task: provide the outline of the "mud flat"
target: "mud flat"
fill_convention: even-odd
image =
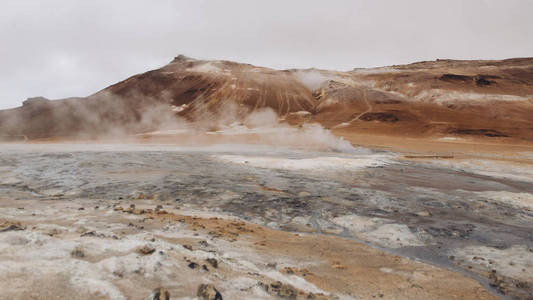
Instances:
[[[182,147],[174,145],[119,145],[57,144],[3,144],[0,151],[0,277],[0,287],[5,297],[15,299],[58,297],[84,299],[147,299],[154,288],[162,287],[169,291],[172,299],[194,299],[200,284],[212,283],[225,299],[276,299],[281,297],[304,299],[464,299],[533,298],[533,212],[532,205],[533,185],[528,166],[497,174],[491,173],[493,165],[470,164],[467,168],[449,164],[447,160],[406,159],[400,154],[362,149],[348,153],[246,145],[223,145],[199,147]]]

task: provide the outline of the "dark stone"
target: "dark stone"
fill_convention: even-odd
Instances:
[[[190,262],[188,265],[188,267],[192,269],[195,269],[200,266],[198,264],[194,262]]]
[[[216,268],[218,268],[218,261],[216,259],[212,258],[209,258],[205,260],[213,267]]]
[[[211,284],[201,284],[198,289],[197,293],[197,297],[201,300],[223,300],[222,296],[218,290]]]
[[[477,75],[479,76],[474,77],[475,82],[477,86],[488,86],[493,84],[494,82],[487,79],[488,78],[482,75]]]
[[[271,294],[276,295],[282,298],[296,299],[297,295],[297,291],[292,285],[281,283],[283,282],[278,281],[267,285],[261,282],[260,284],[265,290]]]

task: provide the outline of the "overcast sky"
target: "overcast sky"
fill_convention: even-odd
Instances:
[[[264,0],[177,1],[91,0],[82,1],[68,0],[1,0],[0,8],[0,108],[19,106],[27,97],[42,96],[52,99],[74,96],[86,96],[137,73],[165,65],[178,54],[207,59],[224,59],[277,68],[310,67],[345,70],[355,68],[399,64],[439,58],[472,59],[494,59],[533,56],[533,0],[450,0],[442,1],[420,0],[316,1]]]

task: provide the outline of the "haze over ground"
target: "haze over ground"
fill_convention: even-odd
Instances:
[[[530,56],[533,51],[532,29],[533,21],[529,15],[533,8],[532,1],[401,1],[270,1],[266,2],[236,1],[90,1],[76,1],[57,0],[48,2],[32,1],[3,1],[0,5],[0,37],[2,41],[0,52],[0,108],[17,107],[26,97],[43,96],[53,99],[74,96],[86,96],[131,75],[164,65],[179,53],[199,58],[232,60],[276,68],[312,67],[345,70],[355,68],[399,64],[439,58],[468,59],[495,59]]]

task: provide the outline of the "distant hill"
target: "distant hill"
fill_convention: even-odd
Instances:
[[[71,98],[51,101],[41,97],[27,99],[21,107],[0,111],[0,139],[15,139],[23,137],[30,139],[81,136],[93,137],[109,134],[135,134],[150,131],[177,120],[185,120],[199,126],[222,120],[226,122],[237,121],[253,111],[268,107],[275,111],[281,119],[295,125],[305,122],[320,122],[323,126],[345,132],[360,132],[393,135],[434,136],[477,136],[489,138],[512,138],[533,141],[533,58],[519,58],[496,61],[473,61],[441,60],[378,68],[360,69],[344,72],[312,69],[298,70],[277,70],[234,62],[198,60],[179,55],[167,65],[159,69],[136,75],[85,98]]]

